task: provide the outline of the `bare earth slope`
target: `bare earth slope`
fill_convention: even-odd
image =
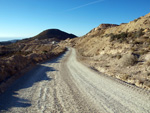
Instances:
[[[123,82],[108,77],[104,75],[99,74],[91,70],[76,60],[76,53],[74,49],[70,49],[66,54],[62,56],[55,60],[41,64],[14,83],[4,94],[0,95],[0,112],[17,113],[51,113],[55,112],[62,113],[86,113],[90,112],[101,113],[125,113],[129,112],[136,113],[150,113],[150,97],[146,91],[133,86],[131,86]]]
[[[85,35],[84,36],[69,40],[64,40],[66,41],[61,44],[63,45],[67,44],[76,48],[81,56],[85,58],[82,59],[91,66],[100,72],[104,73],[110,76],[134,85],[135,85],[144,89],[150,90],[150,13],[146,15],[137,19],[126,24],[117,25],[111,24],[102,24],[99,26],[95,28]]]

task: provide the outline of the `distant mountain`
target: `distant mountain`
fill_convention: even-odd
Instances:
[[[0,42],[0,45],[8,45],[14,43],[15,43],[20,40],[11,40],[9,41],[4,41]]]
[[[10,40],[10,42],[15,43],[20,40],[16,39],[14,40]]]
[[[73,34],[70,34],[65,32],[58,29],[49,29],[47,30],[46,30],[37,35],[31,38],[40,40],[45,39],[51,39],[64,40],[68,38],[71,38],[69,39],[73,38],[78,37]]]

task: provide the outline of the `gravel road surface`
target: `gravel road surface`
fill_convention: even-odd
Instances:
[[[150,113],[150,94],[149,92],[136,87],[115,79],[99,73],[89,68],[77,61],[75,49],[71,48],[65,54],[54,60],[44,63],[40,64],[30,71],[25,74],[24,76],[19,79],[4,93],[0,95],[0,113],[13,113]]]

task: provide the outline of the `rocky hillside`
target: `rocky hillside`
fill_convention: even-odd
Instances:
[[[120,25],[114,24],[100,24],[100,25],[92,30],[88,33],[87,34],[86,36],[90,36],[89,35],[99,33],[100,31],[105,29],[115,27]],[[99,34],[97,34],[97,35],[98,35]]]
[[[84,36],[70,40],[67,41],[68,44],[70,44],[78,49],[79,53],[84,57],[83,59],[92,67],[99,71],[107,74],[129,83],[133,84],[140,87],[150,89],[150,12],[149,14],[134,20],[128,23],[123,24],[119,25],[111,24],[103,24],[92,30]]]
[[[4,90],[9,84],[22,75],[21,73],[22,73],[29,69],[28,68],[32,67],[37,63],[39,63],[56,57],[66,51],[66,48],[64,47],[59,46],[58,42],[61,40],[67,39],[68,38],[72,38],[76,36],[71,34],[70,34],[54,29],[56,30],[52,29],[51,30],[47,30],[32,38],[21,40],[15,43],[7,45],[0,45],[0,92]]]

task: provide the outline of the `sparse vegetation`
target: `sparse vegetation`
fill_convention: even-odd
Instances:
[[[134,53],[141,55],[143,55],[149,52],[149,50],[142,49],[136,52]]]
[[[121,65],[126,67],[127,66],[132,66],[136,64],[138,60],[137,57],[132,54],[126,54],[120,59],[120,63]]]
[[[7,80],[13,78],[11,77],[16,77],[16,74],[21,72],[21,71],[26,69],[27,67],[35,65],[37,63],[39,63],[47,60],[56,57],[61,54],[67,50],[64,46],[58,46],[58,43],[54,44],[51,42],[55,40],[59,40],[59,42],[62,38],[64,39],[68,38],[70,36],[75,37],[75,35],[70,34],[57,30],[49,30],[45,32],[48,33],[52,33],[50,36],[50,37],[44,37],[40,35],[42,37],[36,37],[22,40],[12,44],[0,46],[0,86],[3,82],[7,82]],[[52,35],[55,35],[56,37],[57,38],[49,39]],[[1,91],[1,86],[0,88],[0,93]],[[62,37],[65,36],[67,37]]]
[[[111,34],[110,41],[112,42],[113,41],[117,41],[121,43],[125,41],[126,41],[126,39],[128,35],[127,33],[123,32],[122,33],[114,35],[115,34]]]
[[[140,19],[142,18],[140,17],[134,20],[134,22],[136,22]]]
[[[91,55],[93,57],[90,57],[91,61],[90,60],[90,65],[94,65],[99,71],[109,75],[112,76],[117,77],[125,81],[138,86],[143,87],[145,81],[145,86],[149,84],[150,78],[150,74],[147,74],[147,72],[150,72],[150,62],[149,58],[150,58],[148,55],[150,54],[150,27],[149,29],[150,23],[149,14],[145,16],[137,19],[136,18],[135,22],[131,22],[127,24],[122,25],[112,28],[107,28],[103,30],[105,31],[102,35],[97,37],[97,36],[92,37],[92,41],[90,40],[92,34],[98,34],[98,31],[100,31],[99,27],[96,28],[92,30],[92,33],[89,33],[82,38],[81,36],[80,40],[76,42],[76,48],[78,48],[84,50],[79,53],[84,54],[85,58],[86,58]],[[93,45],[93,39],[95,43]],[[110,64],[107,67],[106,64]],[[138,79],[138,77],[141,77],[141,79]]]
[[[140,37],[144,35],[143,29],[140,29],[140,30],[133,32],[123,32],[119,34],[114,34],[112,33],[108,35],[108,34],[105,36],[110,36],[110,42],[115,41],[122,43],[122,42],[126,42],[127,43],[133,39],[139,38]],[[135,41],[135,43],[136,43],[136,42]]]
[[[122,55],[118,54],[116,56],[117,59],[121,59],[122,57]]]
[[[47,50],[43,50],[44,55],[45,54],[49,52]]]
[[[144,81],[143,85],[145,86],[143,87],[147,87],[150,88],[150,81],[149,80],[145,80],[147,81]]]
[[[131,76],[127,74],[122,74],[121,76],[120,74],[120,79],[124,81],[125,81]]]
[[[146,64],[148,66],[150,66],[150,61],[147,61]],[[150,72],[149,71],[147,75],[150,76]]]
[[[134,38],[137,38],[143,36],[144,34],[143,30],[145,29],[141,29],[135,32],[134,33]]]

